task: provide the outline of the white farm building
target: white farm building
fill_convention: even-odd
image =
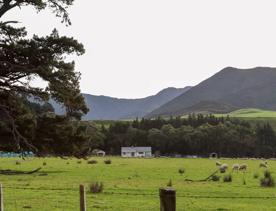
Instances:
[[[121,147],[121,156],[124,157],[151,157],[152,155],[152,151],[151,147]]]

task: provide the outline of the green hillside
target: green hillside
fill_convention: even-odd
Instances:
[[[268,122],[274,129],[275,131],[276,129],[276,111],[266,110],[259,109],[253,108],[248,108],[246,109],[241,109],[231,112],[227,114],[214,114],[217,116],[229,116],[232,118],[236,118],[248,121],[254,125],[259,124],[263,124]]]
[[[226,114],[217,114],[220,116],[225,116],[229,115],[231,117],[250,118],[276,118],[276,111],[266,110],[259,109],[253,108],[248,108],[244,109],[240,109]]]

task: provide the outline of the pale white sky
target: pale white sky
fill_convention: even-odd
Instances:
[[[195,85],[227,66],[245,68],[259,66],[276,66],[276,0],[270,0],[125,0],[75,0],[75,4],[70,9],[71,18],[73,25],[69,27],[60,24],[60,20],[48,12],[44,12],[37,14],[32,10],[25,8],[14,10],[4,17],[8,20],[19,20],[25,24],[29,32],[41,35],[49,34],[55,26],[64,35],[73,36],[85,45],[86,52],[84,56],[75,58],[77,70],[82,73],[81,88],[82,92],[99,95],[106,95],[120,97],[134,98],[147,96],[155,93],[162,89],[170,86],[179,87],[190,85]]]

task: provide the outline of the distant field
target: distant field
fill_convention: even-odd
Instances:
[[[259,109],[249,108],[247,109],[242,109],[231,112],[227,114],[215,114],[215,116],[227,116],[227,115],[232,118],[236,118],[251,122],[254,125],[258,124],[256,123],[263,124],[268,122],[276,131],[276,111],[263,110]]]
[[[215,114],[218,116],[225,116],[229,115],[231,117],[251,118],[261,118],[259,117],[266,118],[276,118],[276,111],[263,110],[259,109],[251,108],[247,108],[249,109],[241,109],[231,112],[227,114]]]
[[[112,164],[108,165],[104,164],[104,158],[90,158],[98,160],[98,164],[90,165],[84,159],[80,165],[76,159],[66,160],[55,158],[39,159],[39,158],[23,160],[21,165],[15,165],[16,158],[4,158],[0,159],[2,169],[30,170],[42,166],[43,161],[48,164],[43,167],[42,176],[39,172],[33,175],[9,176],[0,175],[0,180],[4,187],[4,194],[5,210],[10,211],[20,211],[24,210],[43,211],[75,211],[79,210],[79,204],[78,185],[82,183],[87,185],[94,181],[102,181],[104,184],[104,192],[100,194],[87,194],[87,201],[88,211],[93,210],[108,210],[129,211],[148,210],[155,211],[159,210],[159,202],[158,189],[166,185],[170,179],[177,192],[177,210],[261,210],[276,210],[276,188],[262,188],[259,184],[259,179],[254,179],[253,176],[256,172],[261,176],[263,172],[259,167],[260,160],[220,160],[226,163],[231,167],[233,163],[247,163],[249,167],[246,173],[239,172],[232,173],[233,177],[233,183],[225,183],[221,180],[218,182],[188,182],[184,181],[185,178],[194,179],[202,179],[208,176],[217,169],[215,164],[215,160],[203,159],[162,158],[158,159],[125,159],[117,157],[110,157]],[[276,161],[268,161],[271,170],[276,178]],[[182,177],[178,172],[178,168],[185,168],[185,173]]]

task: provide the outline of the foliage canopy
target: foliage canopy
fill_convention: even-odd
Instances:
[[[80,92],[79,82],[81,74],[75,70],[75,66],[74,61],[69,61],[68,56],[72,54],[81,55],[85,52],[83,45],[73,38],[59,35],[58,31],[55,28],[50,35],[42,37],[34,35],[30,38],[24,27],[15,27],[17,21],[1,21],[4,14],[16,7],[32,6],[38,11],[48,8],[67,25],[71,24],[67,10],[69,6],[73,5],[73,0],[2,0],[0,3],[0,109],[1,119],[9,129],[15,142],[15,148],[22,151],[27,147],[33,150],[42,147],[37,147],[35,143],[30,144],[30,139],[26,138],[31,134],[22,135],[19,122],[28,117],[32,116],[33,125],[32,127],[35,132],[37,124],[37,117],[31,114],[30,109],[26,108],[26,101],[38,101],[40,104],[47,101],[50,97],[63,105],[66,109],[66,117],[63,121],[70,121],[71,118],[80,119],[82,115],[89,111]],[[32,82],[37,79],[44,81],[47,85],[43,88],[34,86]]]

